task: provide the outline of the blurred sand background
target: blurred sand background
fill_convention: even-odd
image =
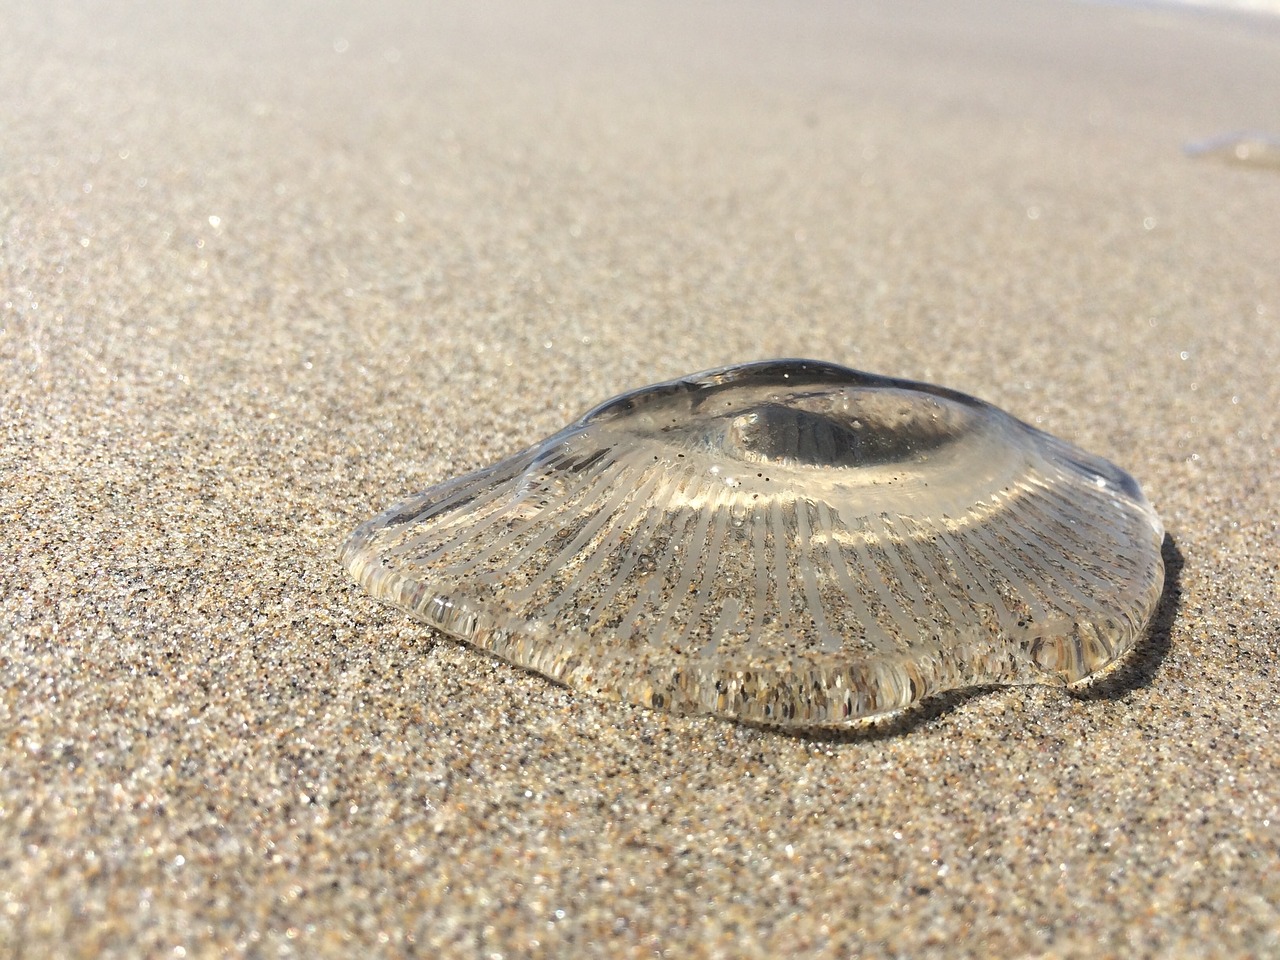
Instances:
[[[446,3],[0,3],[0,954],[11,956],[987,956],[1228,956],[1280,954],[1280,621],[1277,602],[1280,411],[1280,172],[1184,156],[1182,144],[1235,130],[1280,133],[1280,23],[1239,13],[1040,2]],[[1167,524],[1173,579],[1138,662],[1087,698],[1030,687],[943,698],[883,731],[812,739],[590,700],[453,643],[361,594],[335,560],[345,533],[398,497],[515,451],[619,391],[717,365],[792,354],[958,387],[1121,464],[1137,476]]]

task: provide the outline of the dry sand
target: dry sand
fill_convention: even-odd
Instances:
[[[1242,15],[1054,3],[713,3],[33,4],[2,0],[0,40],[0,953],[16,956],[612,956],[1236,955],[1280,953],[1280,673],[1276,668],[1280,403],[1280,173],[1184,156],[1181,144],[1238,129],[1280,134],[1280,26]],[[1168,526],[1172,585],[1138,663],[1088,698],[1028,687],[945,698],[881,732],[811,739],[590,700],[455,644],[361,594],[335,561],[344,534],[395,498],[519,449],[620,390],[716,365],[791,354],[964,389],[1121,464],[1138,476]]]

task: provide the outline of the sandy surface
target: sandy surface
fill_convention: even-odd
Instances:
[[[36,5],[3,0],[0,24],[0,953],[18,956],[308,956],[415,953],[425,956],[1231,955],[1280,953],[1280,671],[1276,668],[1280,409],[1280,173],[1184,156],[1181,145],[1236,129],[1280,133],[1280,27],[1238,15],[1067,4],[811,4],[454,4]],[[344,534],[396,498],[525,446],[612,393],[701,368],[785,354],[815,357],[973,392],[1135,473],[1168,525],[1172,585],[1137,665],[1087,698],[1031,687],[945,698],[881,732],[815,740],[593,701],[459,646],[362,595],[335,561]]]

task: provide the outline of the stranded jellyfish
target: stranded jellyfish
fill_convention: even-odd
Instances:
[[[982,401],[945,388],[862,373],[819,361],[777,360],[723,368],[640,389],[605,402],[547,440],[486,469],[443,483],[398,504],[359,527],[342,550],[345,566],[370,593],[447,633],[581,691],[637,704],[781,725],[829,727],[886,715],[939,691],[991,683],[1078,684],[1117,661],[1141,638],[1163,588],[1162,524],[1131,476],[1107,461],[1039,431]]]

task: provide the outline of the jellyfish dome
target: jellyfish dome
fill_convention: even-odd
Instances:
[[[1080,684],[1119,661],[1142,636],[1163,589],[1162,525],[1133,478],[1112,464],[1025,424],[991,405],[955,391],[806,360],[776,360],[723,368],[644,388],[607,401],[548,439],[502,462],[414,495],[360,526],[344,546],[343,562],[369,593],[462,640],[584,692],[647,706],[781,725],[842,726],[895,712],[939,691],[993,683]]]

